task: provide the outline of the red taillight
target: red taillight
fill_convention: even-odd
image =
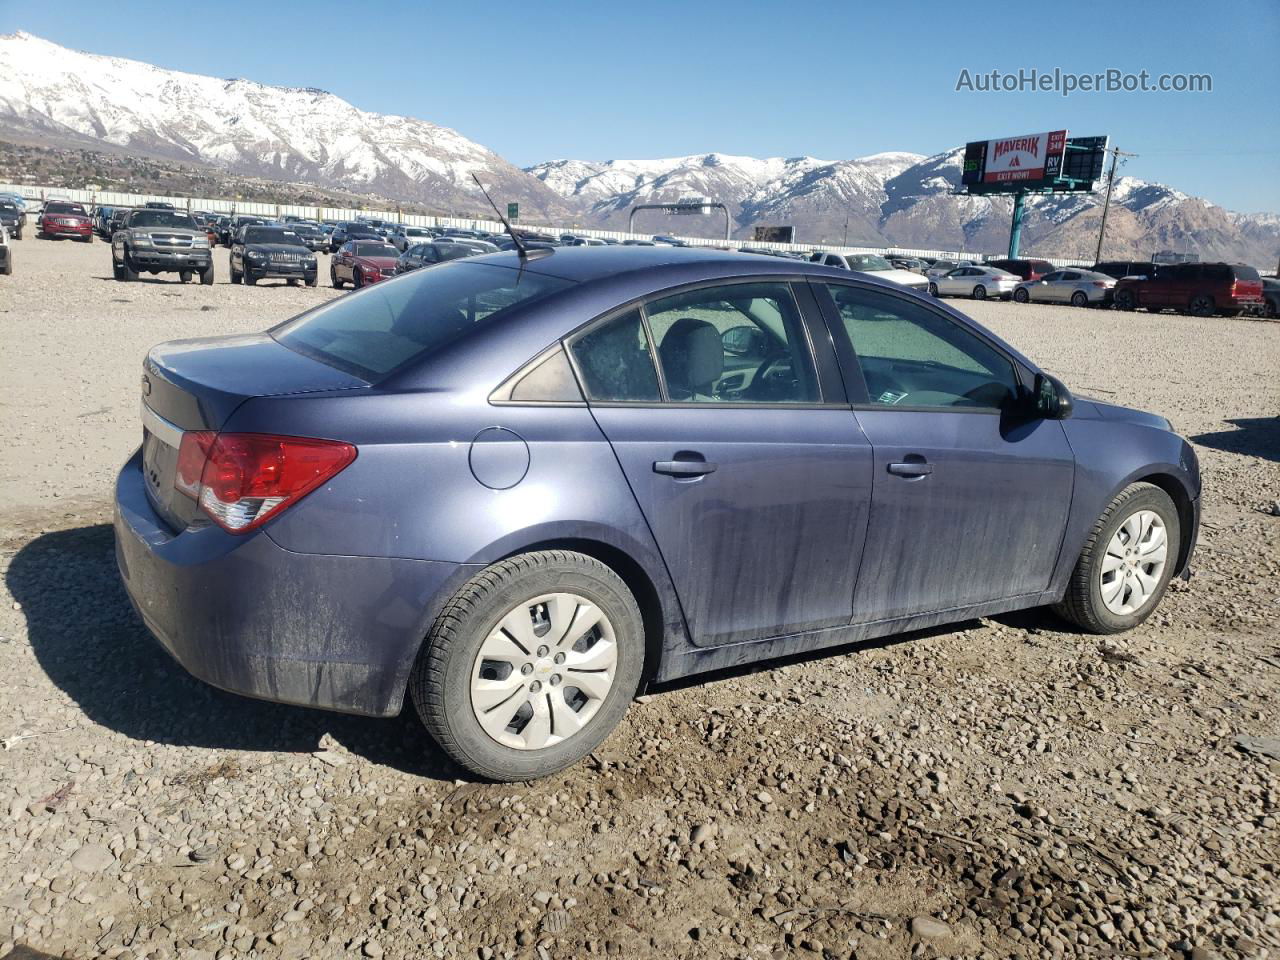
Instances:
[[[180,447],[175,487],[185,494],[197,499],[202,509],[223,528],[236,534],[254,529],[336,475],[357,457],[354,445],[338,441],[260,434],[239,433],[185,432]]]

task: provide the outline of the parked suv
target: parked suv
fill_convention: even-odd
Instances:
[[[18,240],[22,239],[22,230],[25,223],[25,214],[22,208],[10,200],[0,198],[0,225],[12,239]]]
[[[249,287],[266,278],[284,278],[291,284],[304,279],[308,286],[316,286],[317,268],[316,257],[294,230],[282,225],[250,225],[243,229],[230,248],[230,279],[233,284],[242,282]]]
[[[1055,267],[1049,262],[1042,259],[1020,258],[1004,258],[986,261],[986,266],[1000,269],[1017,276],[1024,281],[1037,281],[1045,275],[1054,271]]]
[[[69,237],[86,242],[92,242],[93,236],[91,218],[80,203],[69,201],[48,201],[37,220],[37,236],[44,239],[58,239]]]
[[[1130,310],[1140,307],[1155,311],[1171,309],[1200,316],[1224,315],[1237,316],[1246,312],[1263,313],[1265,306],[1261,277],[1254,268],[1243,264],[1213,263],[1187,263],[1161,267],[1156,275],[1144,278],[1132,276],[1119,279],[1113,295],[1116,308]]]
[[[214,280],[214,268],[207,234],[187,213],[164,209],[144,208],[131,211],[119,230],[112,237],[112,263],[115,280],[136,281],[142,272],[154,274],[178,272],[183,283],[189,282],[197,272],[203,285],[211,285]]]

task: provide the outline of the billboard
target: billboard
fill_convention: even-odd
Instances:
[[[1072,137],[1068,139],[1060,176],[1065,179],[1092,182],[1102,179],[1105,160],[1110,138],[1106,136],[1093,136],[1091,137]]]
[[[1058,131],[967,143],[962,178],[962,184],[1020,183],[1053,180],[1059,175],[1067,140],[1067,131]]]
[[[791,243],[795,242],[795,227],[791,225],[782,225],[778,226],[754,226],[753,231],[753,240],[757,242],[770,242]]]

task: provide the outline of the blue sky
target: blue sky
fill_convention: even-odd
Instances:
[[[1239,211],[1280,210],[1280,1],[1097,3],[1081,0],[1064,5],[917,3],[829,4],[652,0],[639,4],[561,0],[473,3],[246,3],[228,0],[182,12],[168,2],[0,1],[0,33],[24,29],[65,45],[193,72],[328,89],[365,109],[416,116],[455,128],[521,166],[554,158],[644,158],[710,152],[844,159],[892,149],[931,153],[975,139],[1064,128],[1078,135],[1109,133],[1119,147],[1140,154],[1123,172],[1164,183]],[[961,68],[976,74],[1033,68],[1086,73],[1108,70],[1210,74],[1212,93],[956,93]]]

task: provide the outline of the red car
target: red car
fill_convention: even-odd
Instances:
[[[58,239],[69,237],[86,242],[92,242],[93,234],[91,219],[81,204],[69,201],[48,201],[37,220],[37,236],[46,239]]]
[[[1124,277],[1118,281],[1114,294],[1115,307],[1122,310],[1145,308],[1154,312],[1171,309],[1199,316],[1225,315],[1237,316],[1243,313],[1263,313],[1265,306],[1261,276],[1252,266],[1220,263],[1188,263],[1169,266],[1161,265],[1157,274],[1149,277]]]
[[[399,252],[392,244],[369,240],[353,240],[344,243],[332,257],[330,272],[333,287],[340,288],[349,282],[358,288],[392,277],[395,273]]]
[[[985,262],[985,266],[1001,269],[1018,276],[1024,281],[1037,281],[1047,274],[1052,272],[1056,269],[1053,264],[1043,259],[1023,258],[1011,259],[1005,258]]]

